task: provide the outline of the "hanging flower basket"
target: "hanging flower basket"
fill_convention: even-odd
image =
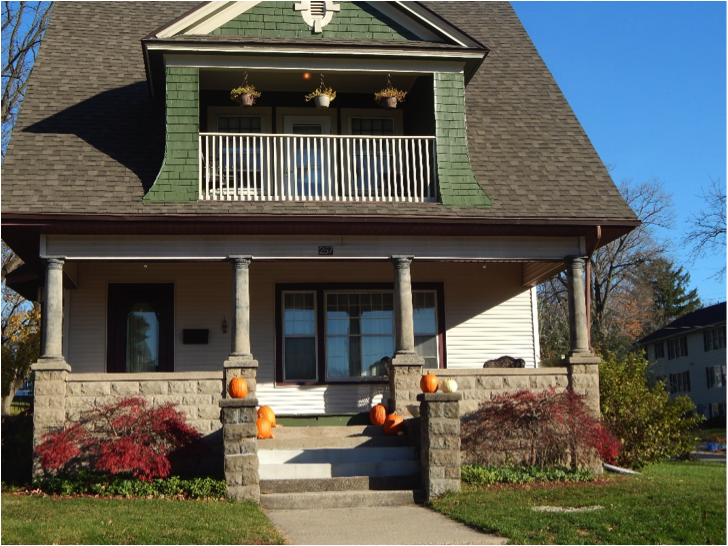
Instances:
[[[253,105],[256,99],[260,97],[261,93],[256,90],[254,85],[248,83],[248,75],[246,71],[243,83],[238,87],[231,90],[230,97],[232,101],[237,103],[242,106],[248,107]]]
[[[388,87],[374,94],[374,98],[377,103],[384,108],[389,109],[395,109],[398,103],[404,102],[407,92],[402,91],[392,87]]]
[[[309,94],[305,96],[305,100],[308,101],[314,100],[314,103],[317,108],[325,108],[329,107],[330,102],[336,98],[336,92],[330,87],[326,87],[324,83],[324,76],[321,74],[320,86]]]

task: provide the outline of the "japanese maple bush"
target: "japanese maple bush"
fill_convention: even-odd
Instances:
[[[539,392],[527,390],[501,394],[481,404],[479,409],[465,417],[462,428],[462,445],[465,455],[466,462],[487,465],[515,464],[520,465],[556,466],[570,462],[573,467],[597,455],[604,460],[613,461],[619,454],[620,444],[587,409],[583,396],[568,390],[562,393],[550,388]]]
[[[171,403],[153,406],[144,399],[135,397],[121,399],[110,404],[98,404],[88,411],[82,413],[78,422],[67,428],[46,435],[37,450],[43,469],[64,472],[87,468],[112,474],[128,474],[147,481],[168,476],[172,469],[167,455],[200,439],[200,433],[186,424],[183,413],[175,409],[175,405]]]

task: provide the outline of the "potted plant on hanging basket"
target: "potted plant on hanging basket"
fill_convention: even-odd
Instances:
[[[252,106],[257,98],[261,97],[261,93],[257,91],[253,85],[244,84],[239,87],[232,89],[230,95],[231,100],[243,106]]]
[[[248,83],[248,73],[245,71],[243,83],[238,87],[231,90],[230,97],[232,101],[244,106],[252,106],[257,98],[261,96],[260,92],[256,91],[254,85]]]
[[[314,103],[317,108],[325,108],[329,107],[330,102],[336,98],[336,92],[330,87],[326,87],[324,83],[323,75],[322,73],[320,86],[309,94],[305,96],[305,100],[308,101],[314,100]]]
[[[389,109],[395,109],[398,103],[404,102],[407,92],[389,86],[374,94],[374,98],[377,103],[384,108]]]

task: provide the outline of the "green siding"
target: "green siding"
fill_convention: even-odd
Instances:
[[[322,28],[322,32],[317,34],[303,20],[301,12],[293,10],[294,2],[286,2],[264,1],[215,30],[211,34],[220,35],[266,36],[273,37],[312,37],[346,39],[405,40],[418,40],[418,37],[376,10],[364,2],[336,2],[340,7],[340,12],[334,12],[331,22]]]
[[[198,142],[199,124],[199,72],[197,68],[166,67],[166,131],[165,158],[161,169],[154,184],[144,198],[144,202],[184,202],[197,201],[198,195],[199,146]]]
[[[438,176],[442,205],[458,207],[475,207],[488,206],[492,204],[482,187],[478,183],[472,170],[469,156],[465,118],[464,87],[463,74],[436,73],[433,78],[434,84]]]

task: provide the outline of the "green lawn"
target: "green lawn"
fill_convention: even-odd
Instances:
[[[567,485],[549,485],[484,489],[448,495],[432,503],[432,507],[443,514],[477,528],[509,538],[511,543],[532,544],[726,544],[726,465],[714,463],[676,462],[646,467],[643,476],[611,477],[598,483]],[[578,513],[533,511],[538,506],[573,507],[604,506],[602,510]]]
[[[2,544],[283,544],[283,539],[255,504],[224,501],[118,500],[114,499],[40,497],[2,493]]]

